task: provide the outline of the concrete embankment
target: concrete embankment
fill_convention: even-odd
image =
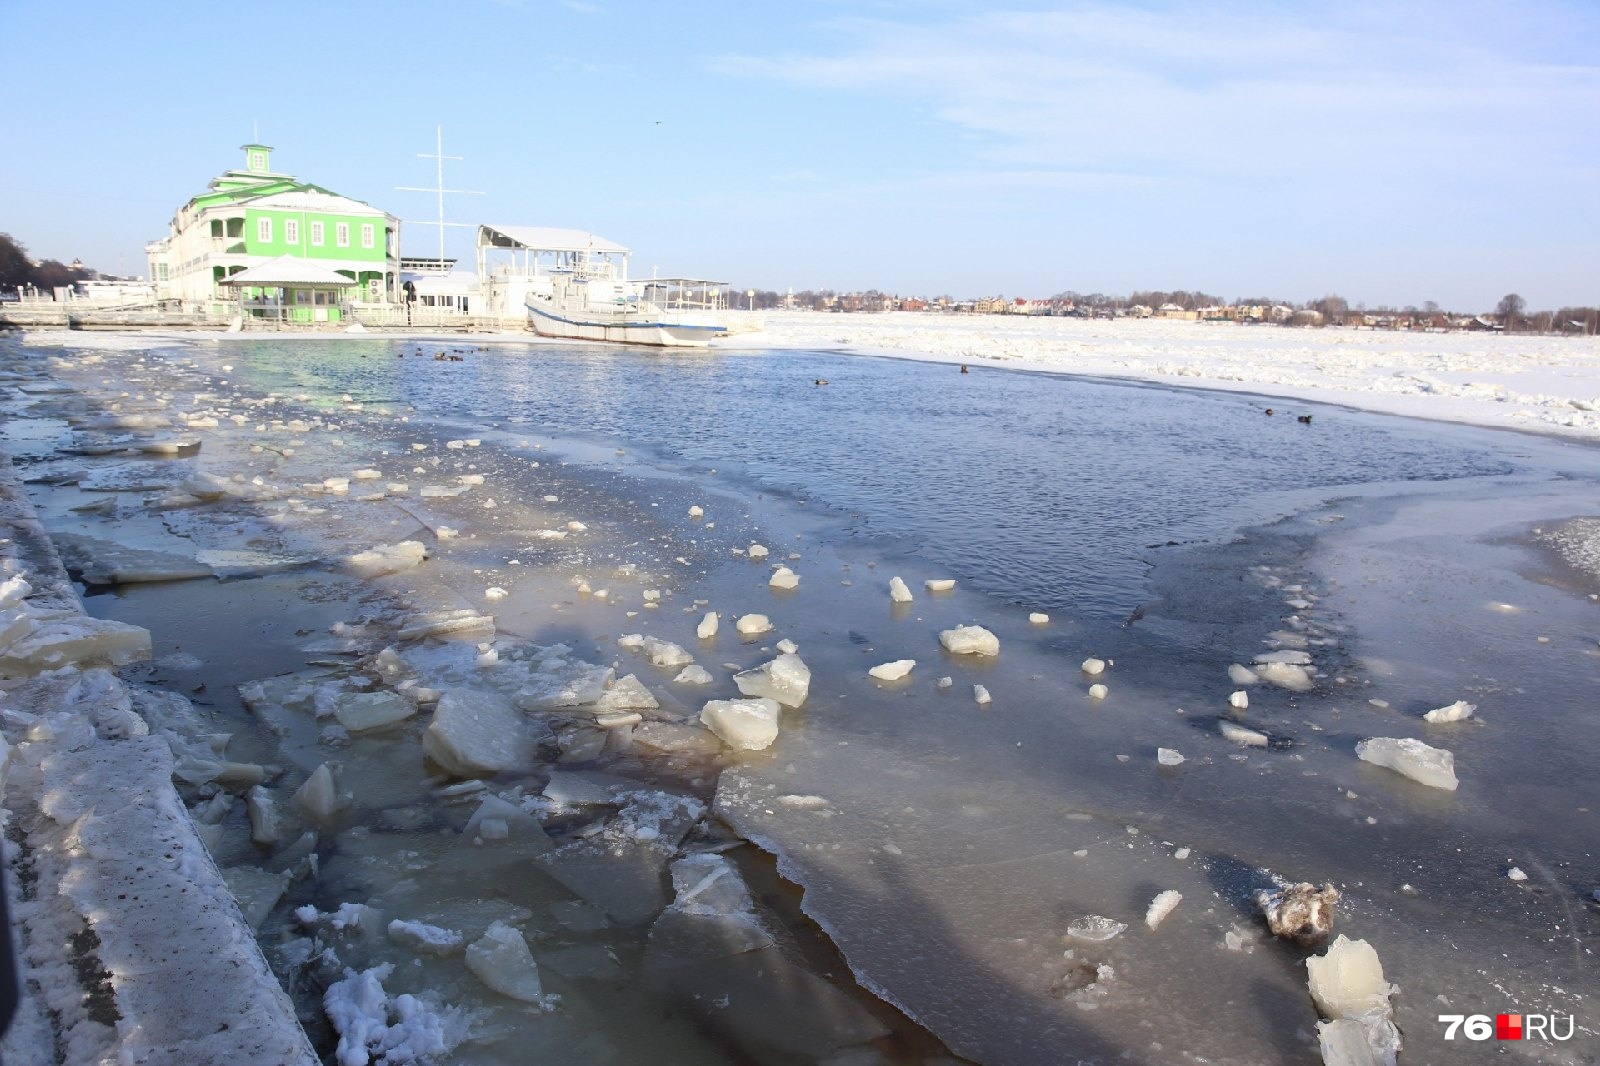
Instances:
[[[23,991],[19,1014],[0,1047],[7,1066],[49,1063],[316,1063],[318,1059],[172,784],[173,757],[167,741],[135,709],[135,695],[111,670],[149,655],[149,634],[140,628],[88,617],[8,458],[0,453],[0,726],[6,755],[0,786],[4,808],[7,885]]]

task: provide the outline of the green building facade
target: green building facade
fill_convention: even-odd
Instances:
[[[398,219],[369,205],[271,169],[269,145],[246,144],[244,168],[224,172],[176,212],[167,237],[147,245],[151,276],[160,299],[190,309],[227,309],[219,306],[241,300],[247,305],[272,297],[296,310],[296,297],[283,290],[271,295],[265,289],[222,285],[228,278],[283,256],[309,261],[349,281],[347,289],[335,295],[324,286],[306,294],[305,321],[337,321],[337,304],[350,300],[379,303],[397,300],[399,279]],[[331,306],[334,311],[315,312],[318,306]]]

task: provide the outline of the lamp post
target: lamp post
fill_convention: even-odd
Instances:
[[[747,290],[747,309],[753,313],[753,303],[755,292],[755,290]]]

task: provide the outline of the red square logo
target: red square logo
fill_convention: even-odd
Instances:
[[[1523,1025],[1522,1014],[1497,1014],[1495,1021],[1495,1036],[1497,1040],[1519,1040],[1523,1038]]]

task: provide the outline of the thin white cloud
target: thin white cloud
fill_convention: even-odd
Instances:
[[[828,24],[839,46],[806,54],[724,57],[715,66],[723,74],[769,81],[800,89],[892,97],[978,138],[969,158],[1008,168],[1290,174],[1311,167],[1348,171],[1363,166],[1401,165],[1439,173],[1470,159],[1486,170],[1584,165],[1589,150],[1575,134],[1600,113],[1600,66],[1545,59],[1505,22],[1468,9],[1300,8],[1262,4],[1180,5],[1160,11],[1078,2],[1046,11],[966,9],[938,20],[847,19]],[[1518,21],[1539,21],[1539,12],[1522,9]]]

